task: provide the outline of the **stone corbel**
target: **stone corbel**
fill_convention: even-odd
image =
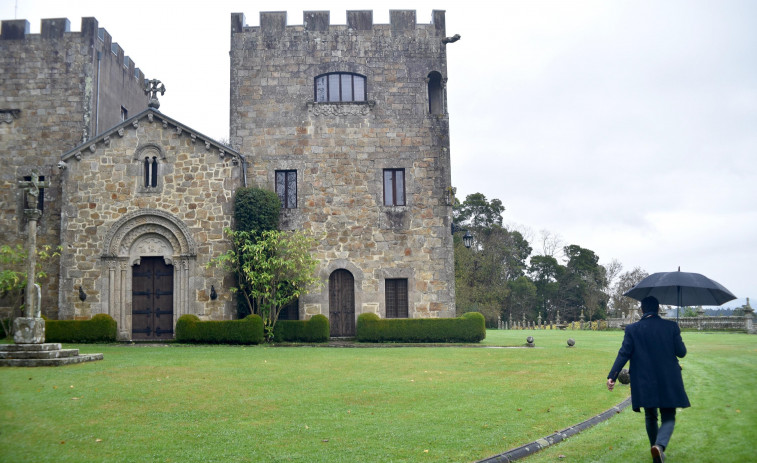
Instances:
[[[165,130],[166,129],[168,124],[166,120],[163,120],[162,122],[162,126]]]
[[[120,137],[123,137],[125,132],[123,128],[119,128],[118,132],[117,132]]]
[[[21,109],[0,109],[0,122],[4,122],[9,124],[20,117]]]
[[[66,169],[68,167],[67,163],[63,161],[59,161],[57,165],[58,169],[62,171]]]
[[[196,136],[195,134],[191,134],[191,142],[194,144],[196,141]]]
[[[81,151],[76,153],[74,157],[77,161],[81,161],[82,157],[82,153]]]
[[[225,151],[223,149],[219,149],[219,156],[222,160],[223,159],[225,155]]]
[[[110,141],[111,143],[110,136],[111,135],[108,135],[104,137],[103,142],[106,146],[110,146]]]
[[[93,153],[95,153],[97,148],[96,149],[96,144],[94,143],[89,146],[89,150]]]
[[[176,129],[176,131],[177,135],[181,135],[182,131],[182,128],[177,126]]]
[[[205,146],[206,150],[209,150],[210,148],[210,142],[206,140],[205,142]]]
[[[140,128],[139,127],[139,121],[135,119],[132,123],[133,127],[136,129]]]

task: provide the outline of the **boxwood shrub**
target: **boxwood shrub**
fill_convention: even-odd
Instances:
[[[263,320],[257,315],[249,315],[243,319],[239,320],[211,321],[201,321],[196,315],[187,314],[180,317],[176,325],[176,341],[186,343],[221,344],[260,344],[263,340]]]
[[[63,342],[68,343],[89,343],[112,342],[116,341],[117,337],[117,323],[109,314],[98,314],[87,320],[55,320],[45,319],[45,341],[59,343]]]
[[[356,331],[356,340],[363,342],[406,342],[410,343],[429,342],[479,342],[485,338],[486,331],[484,316],[477,312],[468,312],[457,318],[409,319],[382,319],[374,313],[363,314],[358,317]]]
[[[330,335],[328,318],[320,313],[307,320],[278,320],[274,328],[274,342],[328,342]]]

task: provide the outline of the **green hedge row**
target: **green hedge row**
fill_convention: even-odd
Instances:
[[[188,314],[180,317],[176,325],[176,341],[186,343],[221,344],[258,344],[264,341],[263,320],[257,315],[249,315],[245,318],[240,320],[212,321],[201,321],[196,315]]]
[[[309,320],[304,321],[298,320],[277,320],[274,330],[274,342],[328,342],[330,335],[328,318],[323,315],[319,314],[314,316]]]
[[[363,342],[479,342],[485,338],[486,332],[484,316],[477,312],[468,312],[457,318],[411,319],[382,319],[374,313],[363,314],[358,317],[356,331],[356,340]]]
[[[109,314],[98,314],[87,320],[55,320],[45,319],[45,341],[59,343],[63,342],[68,343],[87,343],[114,342],[117,338],[117,323]]]

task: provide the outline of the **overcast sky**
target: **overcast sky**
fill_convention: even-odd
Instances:
[[[331,23],[346,24],[345,10],[373,9],[375,23],[389,23],[389,9],[416,9],[418,22],[430,23],[432,9],[446,10],[447,35],[460,34],[463,39],[448,46],[448,99],[451,133],[452,179],[461,198],[476,191],[503,201],[505,224],[528,233],[536,252],[541,229],[560,235],[564,243],[592,249],[604,264],[617,258],[628,271],[638,266],[651,273],[678,269],[705,274],[726,286],[740,298],[724,307],[742,305],[749,296],[757,297],[757,2],[748,0],[522,1],[477,2],[445,1],[201,1],[168,2],[133,0],[124,2],[0,0],[0,19],[28,19],[32,33],[39,33],[41,18],[69,17],[72,31],[79,31],[82,16],[94,16],[149,78],[161,79],[168,90],[161,100],[162,112],[214,138],[228,138],[229,112],[229,41],[231,12],[244,12],[249,27],[259,25],[259,11],[288,11],[288,24],[302,24],[302,10],[331,10]]]

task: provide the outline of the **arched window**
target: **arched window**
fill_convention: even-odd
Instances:
[[[440,73],[436,71],[432,71],[427,77],[428,84],[429,114],[443,114],[442,81],[442,77]]]
[[[366,101],[366,77],[359,74],[343,72],[337,72],[319,75],[315,79],[315,87],[314,89],[316,102],[362,102]]]
[[[145,157],[144,164],[144,186],[147,188],[153,187],[151,188],[157,187],[158,169],[158,161],[156,155],[151,158],[149,157]]]

